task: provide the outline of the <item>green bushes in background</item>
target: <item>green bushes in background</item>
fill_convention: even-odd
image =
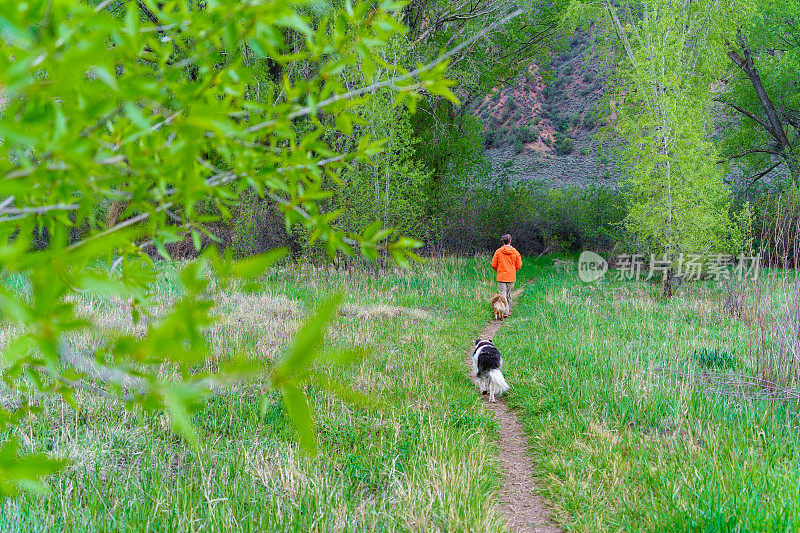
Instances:
[[[543,183],[508,185],[501,181],[490,187],[480,187],[469,192],[461,212],[453,216],[447,232],[441,236],[443,249],[457,253],[471,253],[493,250],[501,234],[511,233],[514,238],[514,245],[524,254],[571,252],[587,249],[606,252],[623,239],[621,223],[626,215],[623,198],[618,191],[594,187],[583,189],[575,187],[562,189],[546,188]]]

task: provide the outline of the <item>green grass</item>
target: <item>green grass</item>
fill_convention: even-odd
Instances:
[[[575,274],[554,274],[551,269],[541,269],[536,282],[527,286],[516,313],[495,340],[503,353],[506,376],[512,386],[509,403],[520,410],[532,447],[545,497],[552,501],[559,520],[574,531],[800,531],[800,429],[797,406],[714,396],[657,372],[660,366],[695,374],[705,371],[697,353],[736,354],[725,364],[745,373],[750,372],[747,326],[724,312],[720,292],[708,283],[684,287],[675,298],[665,302],[658,297],[660,287],[646,283],[608,281],[590,285],[582,284]]]
[[[219,310],[225,317],[222,327],[209,332],[218,360],[230,356],[233,345],[244,345],[251,356],[274,361],[306,315],[335,287],[346,289],[346,305],[325,339],[328,349],[370,345],[374,351],[365,361],[344,369],[322,367],[325,372],[386,403],[386,409],[361,409],[309,387],[316,416],[321,453],[312,459],[301,455],[276,393],[266,390],[266,415],[259,415],[262,392],[243,387],[208,401],[194,417],[203,444],[194,451],[171,433],[167,417],[127,410],[115,402],[79,393],[79,413],[55,399],[45,401],[45,414],[30,419],[18,432],[27,449],[48,451],[73,461],[66,471],[48,480],[49,495],[27,494],[0,507],[2,531],[63,530],[157,530],[409,531],[413,530],[502,531],[502,517],[492,495],[499,483],[495,444],[498,429],[465,373],[464,352],[491,314],[487,301],[494,287],[487,258],[466,260],[443,260],[403,272],[383,274],[287,268],[272,273],[255,295],[218,294]],[[78,302],[80,310],[101,315],[103,325],[134,329],[124,303],[86,298]],[[174,276],[168,267],[156,287],[162,300],[175,295]]]
[[[33,417],[18,430],[25,447],[71,458],[69,469],[48,481],[52,492],[6,501],[0,510],[2,531],[89,530],[474,531],[503,531],[503,520],[494,495],[499,483],[496,443],[498,429],[465,373],[464,350],[491,316],[488,297],[495,289],[487,258],[434,261],[408,272],[375,273],[286,268],[272,272],[255,295],[234,292],[216,295],[223,324],[209,333],[216,352],[210,368],[242,345],[250,356],[274,362],[306,315],[333,289],[344,288],[348,298],[325,340],[328,349],[372,345],[372,354],[362,362],[345,369],[320,367],[335,377],[387,403],[385,409],[361,409],[313,388],[308,389],[316,415],[321,454],[312,458],[301,455],[276,393],[245,386],[209,400],[194,417],[203,445],[192,450],[172,434],[167,417],[127,410],[117,403],[81,393],[78,414],[56,399],[45,402],[45,415]],[[526,262],[518,284],[525,289],[513,315],[496,339],[512,389],[507,401],[521,413],[536,462],[543,495],[551,502],[558,521],[569,531],[800,531],[800,429],[797,406],[712,396],[659,370],[664,367],[695,375],[719,369],[753,373],[748,327],[724,311],[721,292],[708,282],[684,286],[673,300],[663,301],[656,285],[610,281],[586,286],[573,274],[556,274],[546,258]],[[82,311],[102,316],[101,325],[134,331],[123,302],[87,299],[76,302]],[[174,272],[166,267],[156,287],[162,301],[177,295]],[[267,399],[264,417],[258,412],[263,394]]]

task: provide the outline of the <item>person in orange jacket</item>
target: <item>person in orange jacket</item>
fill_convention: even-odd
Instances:
[[[492,261],[492,268],[497,272],[498,292],[506,298],[507,306],[505,316],[508,317],[510,312],[512,293],[516,279],[516,274],[522,265],[522,261],[521,256],[517,250],[510,245],[511,241],[511,237],[508,233],[502,236],[503,246],[495,251]]]

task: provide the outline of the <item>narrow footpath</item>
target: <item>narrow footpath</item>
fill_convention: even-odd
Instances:
[[[538,485],[534,477],[535,466],[528,452],[529,448],[528,441],[518,415],[509,409],[502,397],[494,404],[486,402],[488,409],[493,412],[500,428],[499,449],[503,478],[498,497],[509,530],[516,532],[556,533],[562,530],[553,522],[551,513],[543,499],[539,495]],[[484,327],[479,338],[492,340],[504,323],[493,320]],[[471,356],[473,349],[467,351],[467,361],[468,371],[471,376],[472,365]],[[516,302],[522,290],[513,292],[512,301]]]

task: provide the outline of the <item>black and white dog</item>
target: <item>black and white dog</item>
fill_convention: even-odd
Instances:
[[[495,402],[495,395],[499,396],[505,392],[510,388],[505,380],[501,370],[502,362],[502,358],[499,351],[490,340],[483,340],[479,339],[475,341],[475,348],[472,356],[473,366],[473,371],[479,388],[482,394],[488,394],[490,402]]]

